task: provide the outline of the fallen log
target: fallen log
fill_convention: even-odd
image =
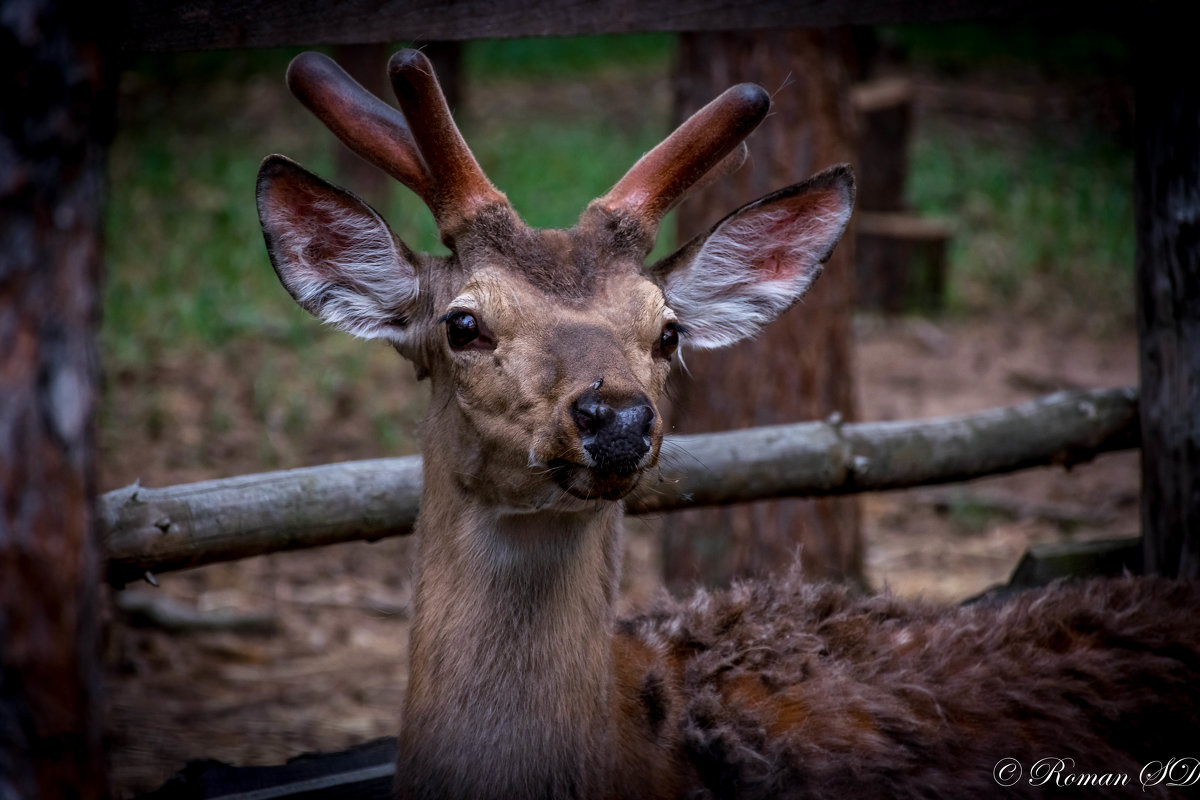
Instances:
[[[659,469],[626,502],[630,514],[658,513],[693,506],[730,504],[774,497],[826,495],[889,490],[967,480],[1037,466],[1072,466],[1106,452],[1140,446],[1135,388],[1061,392],[1015,406],[950,417],[912,421],[841,424],[836,420],[773,426],[721,433],[666,437]],[[341,463],[153,489],[136,484],[101,496],[98,501],[110,581],[118,586],[150,574],[274,552],[410,533],[417,515],[422,482],[419,456]]]

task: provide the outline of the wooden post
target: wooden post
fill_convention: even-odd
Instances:
[[[6,3],[0,16],[4,93],[0,122],[0,386],[0,796],[7,798],[99,798],[107,795],[98,706],[100,676],[98,577],[101,565],[95,534],[92,417],[97,385],[96,338],[105,155],[112,122],[113,92],[100,35],[108,8],[101,4],[23,0]]]
[[[908,181],[909,165],[908,153],[913,123],[914,90],[911,79],[888,77],[857,85],[852,92],[852,103],[859,122],[856,168],[857,188],[856,211],[895,212],[905,210],[905,189]]]
[[[1140,343],[1142,454],[1142,523],[1145,569],[1151,573],[1200,579],[1200,87],[1195,78],[1195,65],[1181,25],[1155,25],[1153,40],[1147,35],[1140,47],[1137,82],[1137,139],[1135,189],[1137,228],[1138,323]]]
[[[845,56],[846,30],[802,30],[683,34],[676,85],[676,112],[681,118],[735,82],[756,81],[774,95],[773,112],[749,141],[751,157],[743,168],[681,206],[677,214],[681,242],[707,228],[745,202],[799,180],[831,164],[853,160],[852,116]],[[829,417],[832,412],[853,420],[855,413],[852,371],[851,317],[854,293],[853,234],[844,237],[820,280],[804,301],[752,341],[720,351],[687,354],[688,377],[678,383],[678,401],[672,420],[679,432],[702,432]],[[698,580],[720,585],[735,577],[767,574],[792,564],[798,550],[807,576],[857,580],[861,578],[861,551],[857,501],[850,498],[780,501],[673,515],[664,522],[664,578],[677,588]]]
[[[914,310],[935,311],[941,307],[944,289],[949,230],[945,224],[909,213],[905,201],[913,110],[913,86],[908,79],[889,77],[858,85],[851,94],[858,122],[857,175],[855,263],[857,308],[896,314]]]

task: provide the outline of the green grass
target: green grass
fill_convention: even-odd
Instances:
[[[643,124],[616,131],[611,126],[567,125],[549,120],[541,120],[530,125],[503,129],[498,135],[481,142],[476,149],[478,157],[490,176],[506,193],[527,223],[540,227],[568,227],[574,223],[587,202],[605,192],[642,153],[651,148],[663,134],[658,128]]]
[[[110,154],[111,189],[106,222],[108,273],[104,310],[103,345],[110,364],[141,363],[151,354],[175,348],[220,346],[238,335],[291,334],[296,328],[287,297],[267,263],[254,207],[254,181],[260,159],[272,149],[262,138],[262,113],[240,113],[230,89],[268,69],[281,76],[291,53],[274,52],[247,57],[220,58],[212,54],[142,60],[126,80],[121,129]],[[331,158],[316,146],[300,154],[318,167],[327,166]]]
[[[880,29],[880,40],[925,74],[972,75],[988,84],[998,79],[1036,91],[1045,80],[1067,82],[1098,100],[1096,109],[1081,103],[1073,121],[1058,119],[1025,127],[993,120],[966,126],[944,120],[918,125],[911,154],[908,197],[916,211],[952,220],[955,232],[949,253],[951,311],[1074,316],[1068,324],[1081,324],[1097,333],[1127,328],[1133,324],[1134,231],[1132,197],[1133,164],[1129,145],[1121,140],[1120,99],[1107,97],[1105,91],[1131,72],[1132,54],[1128,38],[1118,31],[1078,26],[952,24],[931,26],[898,26]]]
[[[915,208],[926,215],[951,219],[955,232],[949,256],[951,266],[950,301],[952,310],[970,312],[990,309],[1019,314],[1055,315],[1072,314],[1090,330],[1102,332],[1133,324],[1134,248],[1131,153],[1111,142],[1090,134],[989,141],[949,127],[921,131],[913,147],[909,196]]]

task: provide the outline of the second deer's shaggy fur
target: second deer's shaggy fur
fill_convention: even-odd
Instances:
[[[661,600],[655,609],[619,624],[618,635],[644,644],[655,652],[641,692],[645,727],[670,740],[671,758],[692,766],[699,796],[773,798],[1031,796],[1077,791],[1082,796],[1142,793],[1139,776],[1147,764],[1200,753],[1200,630],[1193,619],[1200,602],[1200,586],[1172,581],[1130,578],[1061,585],[952,609],[877,596],[858,597],[844,587],[807,585],[794,575],[784,581],[746,583],[716,594],[699,593],[688,601]],[[1066,787],[1052,776],[1030,782],[1029,770],[1043,758],[1051,770],[1061,758],[1073,774],[1126,775],[1126,787]],[[1016,759],[1026,772],[1011,789],[999,785],[993,772],[1003,759]],[[1168,794],[1167,786],[1150,785],[1147,796]]]

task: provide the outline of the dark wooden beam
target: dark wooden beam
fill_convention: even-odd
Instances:
[[[1145,568],[1151,573],[1200,579],[1200,84],[1196,79],[1192,45],[1182,28],[1165,26],[1145,35],[1138,52],[1136,178],[1138,314],[1142,400],[1142,522]]]
[[[1116,0],[1058,0],[947,0],[941,3],[918,0],[613,0],[455,0],[449,3],[424,0],[352,0],[331,5],[323,0],[126,0],[121,27],[123,48],[132,51],[169,51],[253,47],[443,40],[660,31],[694,31],[962,21],[1065,19],[1093,23],[1141,17],[1169,8],[1165,0],[1150,0],[1136,5]]]

